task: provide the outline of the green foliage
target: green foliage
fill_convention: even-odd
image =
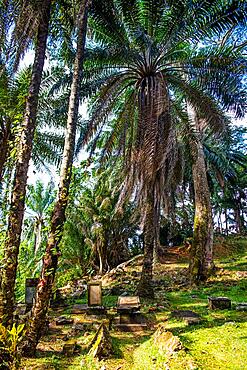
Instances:
[[[36,277],[40,273],[42,264],[42,259],[47,238],[50,219],[56,192],[54,189],[54,184],[51,182],[46,186],[38,179],[34,185],[29,185],[27,190],[26,201],[27,206],[24,217],[24,221],[23,234],[20,249],[17,275],[16,296],[18,301],[24,301],[24,294],[25,278]]]
[[[114,172],[107,169],[101,170],[96,169],[98,164],[96,160],[90,167],[86,167],[84,162],[80,167],[74,169],[69,202],[61,249],[63,257],[58,269],[58,279],[59,285],[64,282],[72,278],[79,278],[84,274],[92,274],[99,270],[100,262],[101,257],[102,267],[104,271],[115,266],[125,260],[131,255],[135,245],[138,244],[137,231],[135,221],[131,219],[133,205],[128,204],[121,214],[115,211],[119,193],[117,189],[118,185],[118,181],[116,177],[117,167]]]
[[[20,360],[21,359],[20,355],[20,351],[18,350],[18,346],[22,337],[24,328],[24,324],[18,325],[14,324],[11,330],[7,329],[2,325],[0,323],[0,369],[12,369],[14,370],[19,368]]]

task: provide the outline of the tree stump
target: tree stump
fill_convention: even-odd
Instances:
[[[174,336],[171,332],[166,330],[165,326],[161,323],[153,336],[154,344],[158,346],[160,353],[165,352],[169,355],[173,354],[175,352],[182,350],[183,348],[182,344],[177,336]]]

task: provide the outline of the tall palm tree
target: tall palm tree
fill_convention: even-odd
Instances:
[[[210,194],[207,176],[206,162],[205,160],[202,141],[200,137],[200,120],[193,108],[189,107],[188,108],[189,117],[194,125],[196,134],[194,140],[191,142],[192,146],[191,150],[192,162],[192,174],[194,190],[194,200],[195,206],[194,225],[193,238],[190,261],[190,278],[192,284],[204,280],[211,274],[214,268],[213,257],[213,223],[212,210],[210,198]]]
[[[50,15],[51,0],[45,0],[40,6],[39,11],[39,15],[36,19],[38,20],[38,28],[36,41],[35,54],[29,91],[27,99],[24,119],[18,151],[18,155],[16,163],[13,187],[11,198],[11,202],[8,220],[8,227],[5,245],[4,258],[4,267],[2,270],[1,282],[2,298],[0,302],[0,315],[2,316],[3,322],[6,326],[11,326],[13,320],[14,302],[14,290],[17,267],[17,259],[19,251],[20,240],[24,211],[25,194],[26,190],[28,168],[32,150],[32,145],[36,123],[36,118],[38,102],[38,97],[45,57],[46,45]],[[24,21],[20,16],[20,22]]]
[[[28,355],[33,355],[36,349],[46,317],[50,299],[58,261],[59,251],[59,244],[61,240],[65,219],[65,213],[68,201],[69,188],[71,179],[75,142],[78,115],[79,101],[79,89],[82,78],[84,52],[87,24],[88,0],[83,0],[80,4],[77,22],[77,48],[74,62],[73,77],[70,93],[65,140],[63,156],[60,172],[59,188],[51,219],[51,224],[46,247],[45,254],[43,258],[43,264],[35,301],[32,311],[32,317],[27,330],[25,343],[23,345],[23,351]]]
[[[29,234],[33,235],[33,252],[35,256],[38,253],[41,245],[42,239],[42,230],[46,223],[47,216],[47,212],[49,208],[54,200],[54,194],[53,190],[55,185],[51,182],[45,187],[44,183],[39,180],[33,185],[29,185],[28,188],[26,203],[27,209],[25,218],[28,224]]]
[[[105,128],[107,119],[112,114],[117,116],[114,129],[109,131],[105,149],[105,154],[118,146],[116,154],[123,154],[126,176],[123,184],[121,201],[132,194],[136,196],[142,217],[144,240],[144,261],[141,279],[138,291],[141,296],[153,296],[152,283],[153,250],[158,236],[160,207],[163,191],[171,186],[173,170],[178,167],[178,152],[171,109],[171,98],[178,90],[193,107],[202,119],[206,120],[210,126],[223,126],[224,118],[220,109],[203,90],[204,75],[212,74],[210,88],[217,95],[215,87],[218,83],[218,92],[224,89],[222,81],[235,84],[233,71],[227,72],[229,67],[235,68],[235,72],[240,71],[239,60],[229,57],[229,51],[223,48],[206,48],[198,51],[198,41],[230,27],[246,18],[246,10],[241,2],[231,2],[227,4],[217,1],[213,4],[184,1],[178,3],[159,1],[141,1],[133,0],[127,3],[120,0],[113,0],[106,3],[94,2],[90,23],[94,44],[87,52],[84,83],[81,89],[89,95],[96,94],[84,141],[86,144],[94,135],[96,142]],[[193,82],[196,76],[197,83]]]

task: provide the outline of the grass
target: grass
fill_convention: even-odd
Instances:
[[[148,320],[154,323],[165,323],[167,329],[180,338],[184,349],[171,356],[159,351],[152,338],[154,330],[141,333],[124,333],[111,331],[114,350],[114,357],[105,361],[96,361],[87,355],[87,346],[93,336],[93,331],[85,337],[83,333],[74,338],[82,348],[75,356],[66,357],[60,352],[64,343],[64,336],[69,333],[70,327],[66,326],[42,339],[36,359],[24,359],[21,368],[27,370],[36,369],[40,370],[47,369],[99,370],[105,365],[107,370],[157,370],[161,369],[178,370],[242,370],[247,369],[247,313],[235,310],[235,305],[240,302],[247,302],[247,280],[246,239],[241,238],[236,240],[230,238],[228,244],[224,241],[224,245],[219,250],[216,262],[218,268],[217,273],[206,284],[194,289],[183,287],[176,283],[176,278],[186,265],[177,263],[159,266],[155,279],[169,282],[169,286],[157,286],[156,290],[158,298],[154,301],[142,301],[143,310],[147,316]],[[202,320],[200,324],[186,326],[184,321],[171,317],[171,311],[176,309],[185,310],[192,310],[200,315]],[[208,296],[226,296],[232,300],[232,310],[208,310]],[[109,308],[115,307],[117,302],[117,296],[104,296],[104,304]],[[69,314],[76,320],[89,320],[82,316],[71,315],[69,308],[62,312],[54,315]],[[156,308],[154,313],[149,313],[150,307],[155,307],[162,304],[163,308]],[[113,309],[110,314],[115,314]],[[76,303],[83,303],[82,300]]]

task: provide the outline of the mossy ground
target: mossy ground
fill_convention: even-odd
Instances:
[[[23,359],[21,369],[31,370],[54,369],[96,370],[104,367],[108,370],[156,370],[163,369],[178,370],[182,369],[219,370],[242,370],[247,369],[247,312],[235,311],[235,305],[239,302],[247,302],[247,241],[243,238],[236,239],[230,238],[227,242],[223,239],[218,242],[216,258],[217,273],[203,286],[191,289],[183,282],[186,270],[186,260],[173,258],[157,266],[154,278],[157,284],[155,300],[142,302],[142,308],[150,322],[154,325],[165,323],[167,328],[180,338],[184,346],[183,350],[169,357],[159,351],[152,341],[153,329],[142,333],[122,333],[112,330],[111,334],[115,353],[113,358],[105,361],[98,362],[87,356],[88,345],[93,337],[95,330],[69,339],[76,340],[80,347],[77,353],[71,357],[64,356],[61,352],[67,335],[71,329],[68,325],[60,328],[53,325],[48,335],[43,338],[39,346],[36,359]],[[186,322],[170,317],[173,309],[192,310],[199,314],[202,320],[200,324],[186,326]],[[232,310],[209,310],[207,303],[208,296],[226,296],[232,300]],[[70,309],[59,312],[50,312],[55,316],[66,314],[71,316],[80,323],[88,319],[82,315],[70,315]],[[109,296],[104,297],[106,307],[115,307],[117,300],[117,296]],[[114,314],[114,308],[110,312]]]

